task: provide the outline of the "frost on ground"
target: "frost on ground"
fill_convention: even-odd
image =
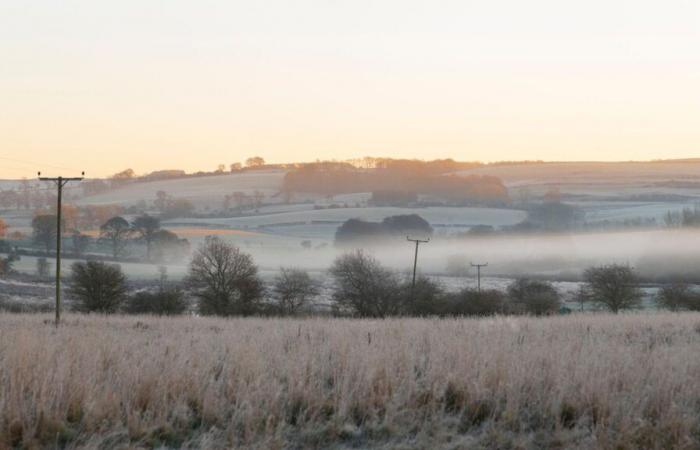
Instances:
[[[698,448],[700,444],[700,360],[694,356],[700,349],[700,313],[677,314],[581,315],[540,319],[514,318],[439,320],[403,319],[378,321],[325,319],[289,320],[66,316],[65,324],[57,330],[44,315],[0,315],[0,446],[92,448],[163,447],[232,448],[583,448]]]

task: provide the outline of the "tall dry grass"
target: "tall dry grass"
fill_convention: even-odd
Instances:
[[[700,447],[700,314],[685,314],[572,316],[540,319],[520,318],[425,320],[418,319],[366,320],[310,319],[306,320],[100,317],[71,315],[57,331],[45,315],[0,315],[0,447],[125,448],[129,447],[272,448],[696,448]]]

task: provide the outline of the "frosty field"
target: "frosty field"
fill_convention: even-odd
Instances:
[[[116,317],[69,315],[57,330],[44,315],[0,315],[0,447],[130,448],[151,447],[280,449],[285,448],[433,448],[437,449],[508,448],[632,449],[641,448],[697,448],[700,444],[700,361],[693,356],[700,350],[700,313],[662,314],[587,315],[547,318],[341,320],[337,319],[292,320]]]

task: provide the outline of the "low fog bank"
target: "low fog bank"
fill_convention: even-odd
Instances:
[[[615,263],[628,264],[634,267],[646,282],[664,282],[681,280],[692,283],[700,283],[700,253],[696,250],[700,243],[700,231],[674,230],[573,234],[475,237],[467,239],[452,239],[437,238],[419,247],[418,270],[424,274],[462,278],[476,275],[469,263],[488,263],[484,276],[509,278],[523,276],[547,278],[551,280],[578,281],[583,271],[590,266]],[[226,240],[252,255],[263,276],[272,277],[280,267],[295,267],[308,270],[322,276],[337,256],[354,249],[328,247],[317,249],[305,249],[286,246],[246,246],[233,237]],[[415,246],[403,237],[380,245],[367,245],[364,250],[376,257],[383,264],[397,271],[409,273],[412,269]],[[124,262],[120,264],[127,275],[139,279],[158,279],[158,264]],[[171,279],[181,279],[186,275],[189,258],[165,264]],[[36,257],[24,256],[15,266],[20,272],[31,273],[36,270]],[[68,268],[74,260],[64,258],[64,267]]]
[[[700,240],[700,231],[673,230],[543,235],[500,236],[456,240],[436,239],[426,244],[421,244],[419,251],[419,270],[426,274],[463,276],[471,273],[470,263],[488,263],[487,273],[492,276],[535,276],[552,279],[578,280],[585,269],[593,265],[619,263],[632,265],[645,280],[662,282],[677,279],[693,282],[700,282],[700,254],[697,250]],[[249,249],[262,268],[273,270],[280,266],[297,266],[308,270],[321,271],[327,269],[335,257],[352,249],[329,248],[314,250],[290,250],[275,252],[262,248]],[[380,246],[375,245],[367,246],[365,250],[377,257],[382,263],[399,271],[409,271],[412,267],[415,248],[413,243],[398,239]]]

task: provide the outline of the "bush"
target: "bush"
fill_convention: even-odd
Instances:
[[[402,286],[401,292],[404,298],[402,302],[404,312],[408,315],[415,316],[440,316],[448,314],[448,305],[445,299],[443,288],[436,282],[430,278],[421,275],[417,280],[414,288],[410,279]]]
[[[360,250],[354,252],[339,256],[334,262],[329,271],[334,280],[334,290],[332,298],[337,312],[350,314],[361,317],[385,317],[401,313],[402,299],[400,284],[396,275],[379,264],[377,260]]]
[[[551,283],[544,281],[522,279],[518,279],[511,283],[507,290],[510,301],[510,312],[515,313],[524,313],[536,315],[543,315],[557,313],[560,307],[560,295]]]
[[[178,315],[183,314],[187,309],[187,304],[183,290],[175,288],[160,289],[156,292],[141,291],[135,294],[128,299],[125,311],[130,314]]]
[[[76,310],[86,312],[115,313],[126,298],[127,290],[126,279],[118,265],[111,265],[95,261],[85,262],[77,262],[72,265],[71,285],[68,294],[77,301]]]
[[[478,316],[486,316],[498,314],[504,312],[506,308],[506,296],[500,291],[492,289],[478,291],[472,288],[467,288],[459,292],[452,294],[447,297],[447,304],[448,312],[453,315]]]

